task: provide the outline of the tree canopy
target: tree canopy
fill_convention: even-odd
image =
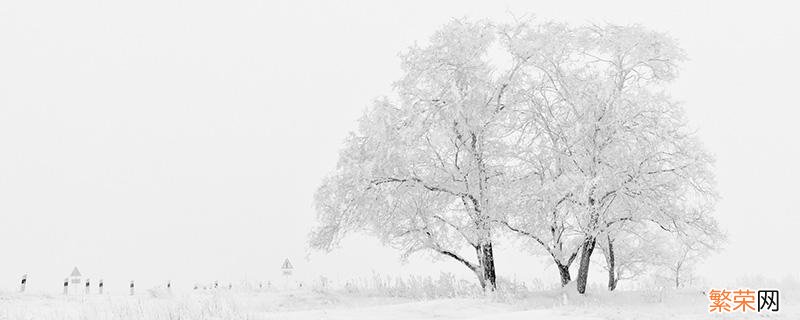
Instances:
[[[321,225],[311,234],[311,247],[330,250],[349,232],[366,231],[408,254],[424,250],[457,260],[474,272],[483,288],[496,288],[493,245],[498,233],[507,232],[531,239],[547,253],[558,267],[563,286],[571,280],[569,268],[579,255],[578,291],[583,294],[594,247],[600,240],[610,273],[609,288],[613,290],[623,271],[637,275],[644,246],[618,246],[615,255],[613,243],[627,242],[633,235],[663,239],[661,233],[673,235],[694,249],[693,241],[713,248],[723,238],[711,214],[716,198],[712,168],[713,160],[689,126],[680,104],[669,96],[666,85],[678,77],[678,66],[686,56],[671,37],[639,26],[595,25],[575,27],[558,23],[516,22],[512,24],[495,24],[488,21],[454,20],[435,33],[425,46],[414,46],[400,56],[404,76],[395,83],[396,98],[378,98],[362,117],[358,129],[347,138],[335,171],[322,182],[315,199]],[[621,270],[614,270],[615,260],[620,260]]]

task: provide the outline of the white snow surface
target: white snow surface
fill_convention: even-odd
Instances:
[[[116,295],[65,296],[36,294],[0,293],[0,319],[42,319],[121,319],[301,319],[471,319],[475,320],[558,319],[568,320],[595,319],[800,319],[800,314],[793,307],[796,301],[783,299],[780,313],[746,313],[708,314],[708,299],[698,290],[671,291],[624,291],[609,293],[600,291],[582,296],[569,293],[564,304],[564,289],[534,293],[514,297],[500,296],[423,300],[341,292],[327,292],[315,289],[263,291],[235,290],[202,290],[178,293],[151,290],[134,296]]]

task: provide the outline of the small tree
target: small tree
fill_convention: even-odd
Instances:
[[[670,249],[663,259],[659,260],[662,274],[662,277],[667,279],[678,288],[684,287],[692,282],[694,278],[694,269],[697,264],[708,256],[709,253],[718,249],[725,240],[725,235],[717,229],[716,225],[703,223],[702,225],[707,227],[702,229],[694,228],[679,232],[673,235],[668,242]]]
[[[655,273],[656,276],[675,284],[676,288],[683,286],[687,281],[692,279],[692,271],[697,262],[705,258],[707,254],[719,248],[726,238],[718,228],[715,222],[706,214],[694,214],[672,215],[669,223],[653,222],[654,220],[627,221],[616,228],[607,230],[604,236],[600,237],[598,242],[603,252],[609,277],[608,289],[613,291],[620,280],[632,279],[648,273]]]
[[[608,274],[608,290],[612,291],[617,288],[619,281],[635,279],[650,272],[656,267],[661,266],[669,254],[668,234],[654,229],[651,224],[629,222],[625,227],[614,230],[608,230],[604,236],[599,237],[598,242],[605,258],[605,268]]]

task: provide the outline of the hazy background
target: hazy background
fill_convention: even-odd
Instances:
[[[689,117],[717,161],[718,188],[723,198],[717,208],[717,218],[730,235],[728,249],[704,262],[699,272],[713,284],[734,283],[742,276],[758,274],[774,278],[800,275],[795,246],[800,226],[797,209],[800,154],[797,101],[800,48],[800,30],[793,7],[759,0],[755,6],[738,6],[725,1],[604,2],[532,1],[469,3],[462,1],[349,2],[345,4],[290,1],[7,1],[0,2],[0,290],[14,290],[22,273],[30,273],[30,289],[58,292],[61,280],[76,266],[93,279],[105,277],[107,290],[121,292],[132,278],[143,288],[169,279],[185,288],[196,281],[277,279],[283,258],[291,257],[301,278],[325,274],[332,278],[383,273],[451,271],[471,277],[466,268],[451,261],[433,262],[423,255],[402,266],[395,251],[383,248],[370,238],[352,237],[330,256],[307,251],[306,239],[315,219],[311,198],[322,177],[334,167],[344,138],[371,99],[390,92],[390,84],[400,76],[397,53],[417,41],[422,43],[453,16],[505,20],[531,13],[539,18],[578,23],[638,23],[674,35],[691,56],[672,92],[685,102]],[[556,284],[556,272],[546,258],[531,257],[510,241],[500,241],[496,265],[501,276]]]

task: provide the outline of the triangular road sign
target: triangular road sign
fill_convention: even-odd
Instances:
[[[288,258],[286,258],[282,265],[281,269],[285,270],[289,270],[293,269],[293,267],[291,263]]]

